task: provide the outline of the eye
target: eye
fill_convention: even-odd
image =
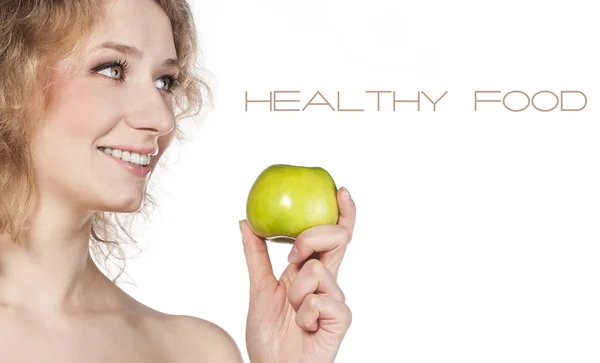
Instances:
[[[161,87],[159,86],[162,82],[164,88],[161,88],[167,91],[168,91],[170,87],[171,81],[168,77],[164,77],[159,79],[158,79],[155,84],[158,86],[156,87]]]
[[[158,79],[155,83],[157,87],[163,90],[168,93],[172,93],[177,87],[178,85],[178,81],[176,77],[171,75],[167,75]]]
[[[123,76],[123,72],[122,69],[120,65],[114,65],[106,67],[97,73],[102,74],[103,74],[107,76],[116,80],[122,80]]]
[[[95,73],[101,74],[115,81],[124,82],[126,74],[129,68],[129,66],[127,62],[123,60],[116,60],[107,63],[101,64],[93,68],[91,71]]]
[[[129,64],[125,61],[118,60],[111,62],[102,64],[92,69],[93,72],[103,75],[115,81],[124,82],[127,73],[129,69]],[[155,81],[155,86],[160,89],[170,94],[179,86],[177,75],[164,75]]]

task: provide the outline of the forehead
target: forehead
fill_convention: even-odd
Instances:
[[[153,0],[105,0],[106,16],[99,21],[87,44],[86,50],[90,51],[105,42],[115,42],[133,46],[142,50],[146,57],[157,58],[156,61],[161,61],[165,58],[176,58],[176,53],[170,19],[157,2]]]

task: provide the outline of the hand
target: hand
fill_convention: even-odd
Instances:
[[[305,230],[296,239],[289,257],[289,264],[279,279],[274,276],[266,242],[254,234],[245,220],[240,222],[243,242],[250,280],[250,301],[247,319],[246,342],[249,357],[252,363],[333,363],[342,341],[351,324],[352,314],[345,302],[344,294],[337,283],[338,272],[348,244],[352,238],[355,221],[356,210],[354,202],[344,188],[339,188],[337,196],[340,213],[337,225],[322,225]]]

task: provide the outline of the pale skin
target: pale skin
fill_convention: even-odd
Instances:
[[[153,169],[173,138],[175,123],[166,75],[177,76],[178,68],[162,65],[165,59],[177,59],[169,20],[157,4],[148,0],[110,0],[107,19],[86,43],[86,50],[79,55],[60,64],[56,79],[58,86],[55,101],[43,122],[44,126],[32,141],[34,165],[40,192],[30,216],[33,225],[24,236],[22,245],[15,245],[7,234],[0,234],[0,362],[93,363],[99,362],[158,363],[243,362],[240,350],[229,334],[217,325],[199,317],[170,315],[157,311],[132,298],[106,277],[91,260],[88,243],[92,211],[134,212],[141,207],[150,175],[134,176],[98,150],[98,146],[124,145],[147,146],[158,149],[150,164]],[[240,222],[241,237],[250,279],[250,298],[246,334],[246,344],[251,363],[333,363],[351,321],[351,314],[336,278],[354,229],[356,208],[345,188],[339,188],[338,195],[340,214],[338,224],[311,228],[299,235],[294,244],[298,252],[280,278],[274,277],[266,242],[253,233],[245,220]],[[106,41],[135,46],[144,52],[140,57],[110,49],[92,50]],[[127,72],[115,65],[100,70],[95,67],[114,60],[126,60],[129,65]]]

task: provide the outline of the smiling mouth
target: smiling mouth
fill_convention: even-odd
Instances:
[[[110,148],[104,147],[98,147],[98,150],[104,153],[112,156],[116,158],[120,159],[133,165],[144,166],[149,165],[152,159],[152,155],[146,154],[141,154],[124,150]]]

